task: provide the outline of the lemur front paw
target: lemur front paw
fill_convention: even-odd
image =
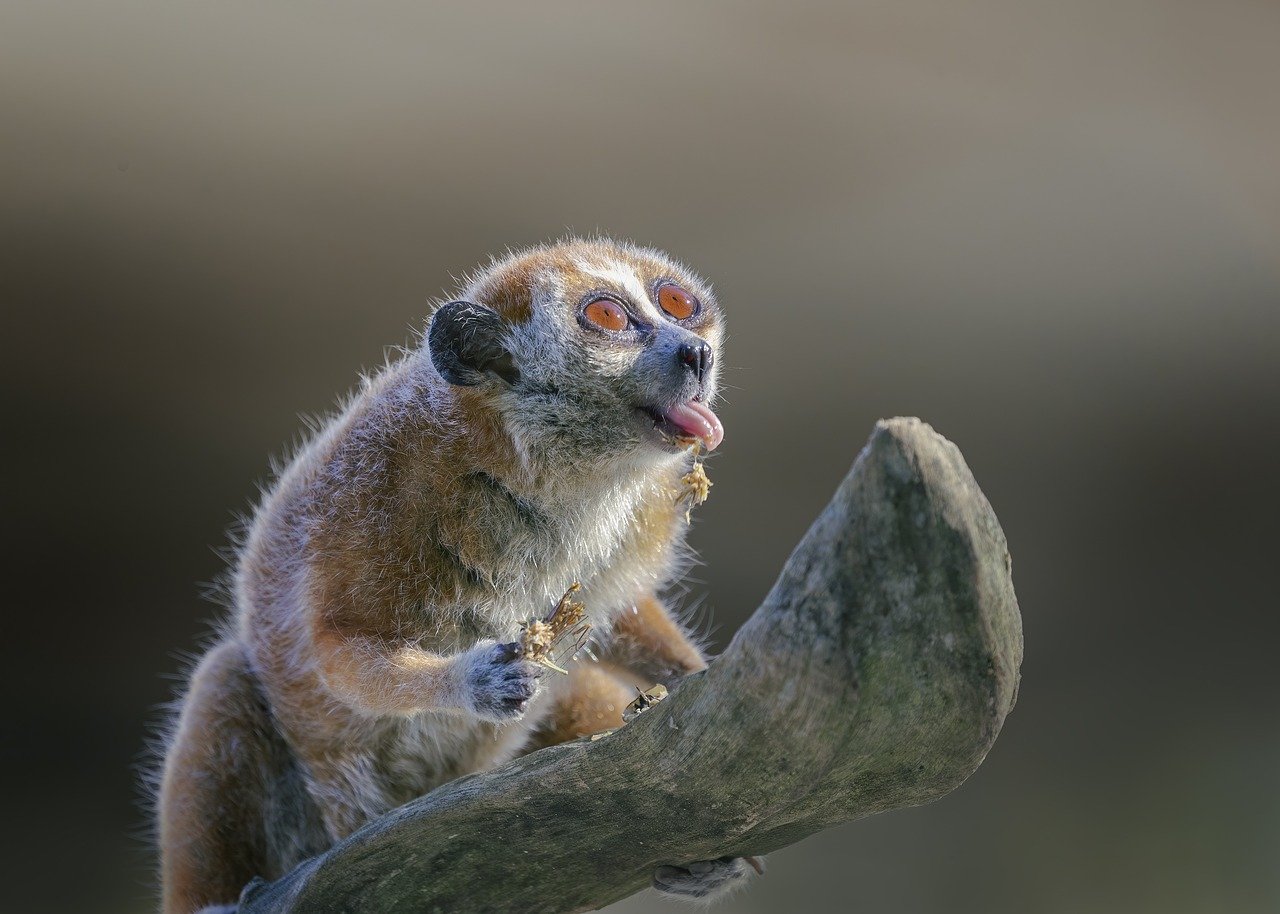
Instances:
[[[657,868],[652,876],[653,887],[659,892],[673,896],[702,901],[711,901],[724,896],[742,886],[753,872],[759,874],[764,871],[760,858],[722,857],[713,860],[699,861],[680,866],[664,865]]]
[[[504,722],[518,719],[527,709],[529,702],[538,691],[542,667],[521,658],[520,644],[514,642],[505,644],[482,643],[467,653],[465,669],[465,703],[470,711],[481,718],[497,722]]]

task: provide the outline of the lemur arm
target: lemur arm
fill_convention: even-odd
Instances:
[[[316,633],[313,643],[320,672],[326,685],[338,698],[357,709],[377,714],[405,713],[428,707],[459,706],[460,679],[451,668],[451,658],[425,650],[414,645],[393,644],[384,639],[342,631],[334,627],[328,626]]]
[[[656,596],[650,593],[638,600],[634,607],[624,612],[615,623],[611,639],[605,644],[600,659],[605,662],[623,668],[647,683],[668,683],[685,675],[704,669],[707,664],[700,649],[690,638],[685,630]]]
[[[457,710],[498,721],[518,716],[537,689],[540,667],[520,659],[513,646],[483,640],[467,651],[449,655],[431,652],[415,644],[348,632],[326,627],[314,635],[313,642],[320,673],[327,687],[340,700],[358,710],[375,715],[406,714],[426,709]]]

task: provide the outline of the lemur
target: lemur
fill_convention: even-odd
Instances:
[[[233,912],[242,887],[255,876],[273,880],[391,809],[459,776],[496,766],[524,752],[619,726],[637,685],[668,683],[706,666],[700,647],[658,597],[683,567],[687,516],[678,496],[694,442],[711,451],[724,431],[711,406],[717,392],[724,319],[708,284],[660,251],[599,238],[573,239],[509,255],[469,278],[457,299],[435,307],[421,340],[373,375],[291,460],[259,503],[231,573],[232,617],[193,671],[165,757],[158,798],[163,913]],[[546,675],[514,643],[522,622],[542,613],[576,580],[597,640],[596,662],[574,662],[568,677]],[[705,899],[746,881],[755,861],[727,858],[657,868],[652,883],[668,894]]]

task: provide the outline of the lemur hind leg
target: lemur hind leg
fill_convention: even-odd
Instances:
[[[548,716],[531,735],[524,751],[529,752],[566,741],[616,728],[622,726],[622,712],[635,696],[635,689],[601,666],[587,663],[576,663],[570,669],[569,681],[561,689]]]
[[[209,652],[195,672],[165,765],[159,800],[163,914],[234,911],[243,886],[256,876],[276,879],[299,861],[325,848],[322,824],[294,760],[276,728],[239,644],[227,641]]]
[[[655,594],[645,594],[615,621],[611,635],[601,649],[601,659],[634,675],[637,683],[646,688],[656,683],[670,685],[683,676],[706,668],[706,663],[701,650],[685,628]]]
[[[682,866],[662,865],[655,870],[652,881],[654,888],[661,893],[680,898],[707,902],[717,900],[745,885],[752,873],[763,874],[763,864],[760,858],[750,857],[722,857],[712,860],[693,862]]]
[[[604,660],[620,667],[646,685],[658,682],[669,685],[686,675],[705,669],[706,663],[701,649],[678,620],[654,594],[641,597],[630,612],[624,612],[615,624],[612,638],[603,652]],[[711,901],[745,885],[751,874],[764,872],[761,858],[723,857],[717,859],[688,863],[681,866],[666,865],[656,868],[652,878],[654,887],[661,893],[690,900]]]
[[[591,663],[581,660],[570,667],[569,682],[559,687],[551,712],[530,737],[525,752],[622,726],[622,711],[637,697],[636,689],[671,683],[685,675],[705,668],[706,663],[698,647],[656,596],[647,593],[617,619],[603,646],[598,649],[601,663]]]
[[[533,734],[526,752],[623,725],[622,711],[635,697],[636,682],[670,681],[706,667],[701,652],[657,599],[650,596],[638,602],[635,611],[624,615],[615,628],[613,640],[604,652],[607,664],[577,664],[572,667],[568,684],[557,697],[551,714]],[[745,885],[752,873],[762,874],[764,865],[760,858],[725,857],[677,866],[663,864],[654,871],[651,883],[662,894],[700,902],[714,901]]]

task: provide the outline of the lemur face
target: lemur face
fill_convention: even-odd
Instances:
[[[604,240],[572,241],[540,248],[499,262],[467,284],[463,300],[443,305],[433,317],[428,338],[432,361],[448,382],[491,393],[513,437],[527,452],[562,458],[596,459],[611,456],[656,459],[685,450],[696,441],[709,451],[720,443],[724,431],[710,405],[716,395],[723,320],[710,288],[687,269],[657,251]]]

